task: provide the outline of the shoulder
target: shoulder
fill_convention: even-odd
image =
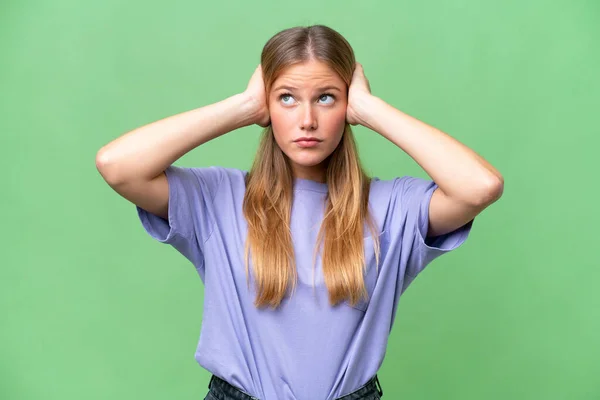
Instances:
[[[405,175],[404,176],[383,180],[376,177],[372,178],[369,196],[369,202],[373,208],[385,208],[389,213],[397,215],[404,215],[414,210],[420,209],[423,203],[427,201],[438,186],[431,180],[418,177]]]
[[[169,175],[187,176],[190,180],[195,178],[206,183],[219,183],[227,179],[232,181],[246,178],[247,171],[239,169],[219,166],[193,167],[187,167],[172,165],[167,168],[165,172]]]
[[[240,169],[227,167],[222,167],[214,166],[212,167],[218,175],[219,174],[221,178],[221,182],[223,186],[228,186],[235,189],[245,190],[245,181],[248,171]]]
[[[383,180],[378,177],[372,177],[371,180],[370,195],[375,198],[382,197],[411,197],[414,195],[423,195],[429,190],[434,188],[435,184],[431,179],[426,179],[418,177],[405,175],[405,176],[391,178]]]
[[[165,171],[167,177],[170,185],[173,185],[175,192],[187,193],[191,195],[198,193],[214,199],[219,192],[239,192],[245,190],[245,178],[247,171],[234,168],[229,168],[218,166],[194,167],[187,167],[171,165]]]

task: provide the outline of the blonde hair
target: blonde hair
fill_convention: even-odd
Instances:
[[[251,254],[257,294],[254,304],[258,307],[268,306],[277,308],[286,294],[290,284],[295,288],[297,277],[290,225],[294,176],[287,157],[276,143],[271,125],[264,129],[253,165],[246,177],[246,189],[243,205],[243,211],[248,224],[248,232],[245,248],[246,275],[248,279],[249,259]],[[325,283],[328,289],[330,305],[334,305],[348,298],[353,306],[362,298],[369,297],[364,282],[365,261],[363,225],[365,221],[372,234],[377,264],[379,263],[379,238],[375,224],[368,210],[370,180],[361,166],[355,141],[350,125],[346,123],[341,142],[329,157],[326,172],[326,183],[328,187],[325,211],[315,247],[314,261],[322,249],[322,266]],[[324,62],[337,72],[349,88],[355,65],[354,53],[348,42],[337,32],[325,26],[315,25],[307,27],[295,27],[281,31],[271,38],[264,46],[261,57],[263,76],[267,93],[280,72],[288,66],[313,59]]]

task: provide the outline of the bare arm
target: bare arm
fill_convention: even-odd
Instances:
[[[96,155],[96,167],[106,182],[123,197],[153,213],[167,219],[168,199],[168,185],[164,170],[185,154],[198,146],[235,129],[256,123],[265,126],[268,122],[268,114],[264,97],[264,85],[262,81],[262,71],[259,66],[252,77],[246,91],[216,103],[168,117],[135,129],[117,138],[101,148]]]
[[[361,64],[357,64],[349,94],[348,109],[348,118],[350,123],[359,123],[380,134],[402,149],[419,164],[438,186],[432,196],[430,204],[428,236],[438,236],[455,230],[472,220],[487,207],[500,198],[503,192],[504,182],[503,176],[488,162],[472,150],[447,134],[393,107],[381,99],[372,95]]]

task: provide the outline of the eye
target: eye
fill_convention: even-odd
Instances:
[[[330,98],[330,100],[325,102],[325,104],[332,104],[335,100],[335,96],[329,93],[325,93],[321,95],[319,99],[321,100],[328,97]]]
[[[293,99],[292,95],[289,93],[284,93],[279,96],[280,101],[281,101],[286,105],[290,105],[294,103],[292,102],[288,102],[288,99]]]

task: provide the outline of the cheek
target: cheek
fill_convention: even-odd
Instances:
[[[275,136],[278,141],[283,135],[284,137],[289,130],[290,123],[291,124],[289,116],[279,110],[272,108],[270,112],[271,125]]]
[[[339,108],[332,112],[327,120],[328,128],[327,130],[332,134],[341,136],[342,133],[346,124],[346,108]]]
[[[290,115],[281,110],[274,107],[270,109],[271,126],[273,133],[274,139],[280,148],[285,151],[293,134],[294,130],[293,128],[294,122]]]

